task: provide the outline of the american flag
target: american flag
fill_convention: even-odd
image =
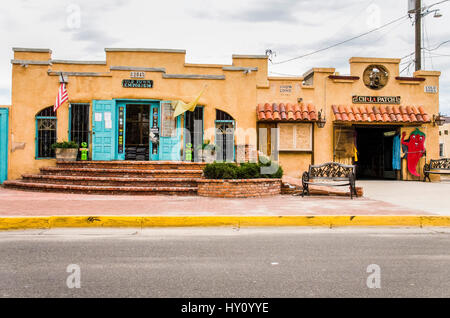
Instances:
[[[65,83],[61,83],[60,87],[59,88],[54,107],[54,111],[56,112],[57,110],[64,102],[68,101],[68,93],[66,88]]]

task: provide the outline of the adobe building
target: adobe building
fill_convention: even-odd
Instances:
[[[23,174],[38,173],[40,168],[56,165],[55,154],[50,145],[57,141],[69,140],[88,143],[90,161],[200,161],[198,155],[190,156],[186,150],[197,149],[206,141],[217,146],[216,160],[226,159],[239,162],[256,159],[258,151],[279,162],[287,175],[299,178],[309,165],[336,161],[357,166],[357,177],[408,180],[422,180],[408,171],[404,153],[395,152],[395,144],[404,132],[408,135],[418,128],[426,137],[426,155],[419,160],[418,171],[423,178],[422,168],[426,160],[439,158],[439,131],[432,118],[439,113],[439,71],[416,71],[412,77],[399,77],[400,59],[354,57],[350,59],[350,75],[340,75],[332,68],[314,68],[299,77],[268,77],[268,57],[264,55],[232,55],[232,65],[191,64],[185,62],[185,50],[157,49],[105,49],[106,57],[104,61],[73,61],[52,59],[52,52],[47,49],[14,48],[14,58],[12,62],[12,106],[1,106],[0,131],[1,181],[19,179]],[[202,91],[197,108],[174,118],[172,101],[190,102],[197,98]],[[53,107],[60,83],[65,81],[70,101],[54,112]],[[400,166],[394,171],[395,159]]]
[[[450,117],[446,117],[442,118],[444,119],[443,125],[439,127],[439,143],[440,141],[439,148],[439,153],[441,158],[450,158],[450,137],[449,133],[450,129]]]

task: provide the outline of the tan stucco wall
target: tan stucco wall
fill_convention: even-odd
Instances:
[[[313,103],[317,111],[323,110],[327,120],[325,128],[314,128],[314,153],[280,153],[280,162],[287,175],[299,177],[311,162],[318,164],[333,160],[333,115],[331,105],[352,105],[352,95],[387,96],[402,96],[402,105],[423,106],[430,117],[439,111],[439,95],[423,93],[425,84],[439,87],[439,72],[417,71],[414,76],[426,78],[424,82],[411,82],[396,80],[399,70],[399,59],[350,58],[351,75],[362,77],[363,70],[370,64],[383,64],[390,72],[390,79],[383,89],[375,91],[366,87],[361,80],[334,80],[327,77],[336,73],[334,68],[312,68],[312,85],[306,86],[303,82],[305,77],[268,77],[268,58],[263,56],[233,56],[232,65],[186,64],[184,51],[169,52],[159,51],[106,50],[106,64],[58,62],[51,63],[51,52],[15,52],[14,60],[49,61],[48,65],[29,64],[26,68],[19,63],[12,63],[12,104],[10,116],[10,134],[9,179],[17,179],[24,173],[37,173],[40,167],[55,164],[55,160],[35,160],[35,115],[44,108],[53,105],[59,84],[58,72],[93,72],[97,74],[74,74],[67,76],[70,102],[74,103],[81,102],[92,103],[92,100],[133,99],[182,100],[190,103],[204,87],[207,87],[198,104],[205,106],[204,120],[205,138],[214,141],[215,111],[219,109],[229,113],[236,121],[236,144],[247,143],[256,147],[256,105],[260,103],[297,103],[300,98],[303,103]],[[130,71],[109,69],[117,66],[165,69],[165,74],[162,70],[145,71],[145,78],[155,81],[153,89],[122,88],[121,81],[130,77]],[[429,123],[420,128],[427,134],[427,159],[438,158],[438,128]],[[59,141],[68,139],[68,107],[66,103],[57,111],[58,122],[57,135]],[[204,79],[180,78],[164,78],[172,74],[204,75]],[[291,93],[280,93],[280,85],[292,85]],[[241,68],[252,68],[252,72],[245,72]],[[210,76],[224,76],[224,79],[214,79]],[[25,147],[13,147],[24,143]],[[414,127],[406,127],[407,132]]]
[[[311,154],[307,153],[283,152],[279,153],[279,162],[283,169],[284,175],[297,178],[301,178],[303,172],[307,170],[307,168],[311,163]]]
[[[439,127],[439,132],[440,130],[441,134],[439,137],[439,143],[444,145],[444,150],[443,157],[446,158],[450,158],[450,123],[445,123],[443,126]],[[447,132],[447,134],[444,133]]]

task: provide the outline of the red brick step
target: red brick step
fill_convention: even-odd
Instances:
[[[203,170],[206,164],[205,163],[187,162],[159,161],[155,162],[143,161],[76,161],[72,162],[62,161],[57,161],[57,167],[64,168],[92,168],[115,169],[124,169],[147,170]]]
[[[57,162],[56,166],[44,167],[40,169],[40,174],[31,174],[23,175],[21,180],[4,182],[4,186],[37,191],[52,191],[94,194],[132,194],[153,195],[158,194],[181,195],[190,195],[197,194],[198,188],[197,180],[202,178],[204,163],[164,162],[111,161],[88,162]]]
[[[57,184],[84,185],[105,186],[122,186],[167,187],[196,187],[198,178],[141,178],[119,177],[106,177],[84,176],[56,175],[45,175],[42,174],[38,175],[22,175],[22,182],[36,183]]]
[[[25,182],[22,180],[17,180],[15,181],[5,181],[4,185],[8,187],[34,191],[65,192],[73,193],[96,194],[100,194],[141,195],[194,195],[197,191],[197,187],[155,187],[133,186],[102,186],[63,184],[53,184],[39,183]]]
[[[202,175],[202,170],[178,170],[174,169],[164,170],[160,169],[152,170],[125,169],[113,168],[114,169],[98,168],[80,168],[58,167],[45,167],[40,169],[42,175],[56,175],[79,176],[92,176],[115,177],[145,178],[200,178]]]

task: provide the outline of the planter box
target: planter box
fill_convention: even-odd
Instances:
[[[55,149],[56,159],[59,161],[76,161],[78,153],[78,149],[72,148],[57,148]]]
[[[198,151],[198,155],[200,162],[202,162],[211,163],[215,161],[215,153],[211,153],[211,151],[206,151],[200,150]]]
[[[279,195],[281,192],[281,179],[253,179],[231,180],[202,179],[197,181],[198,183],[198,195],[206,197],[218,197],[235,198],[258,197]]]

